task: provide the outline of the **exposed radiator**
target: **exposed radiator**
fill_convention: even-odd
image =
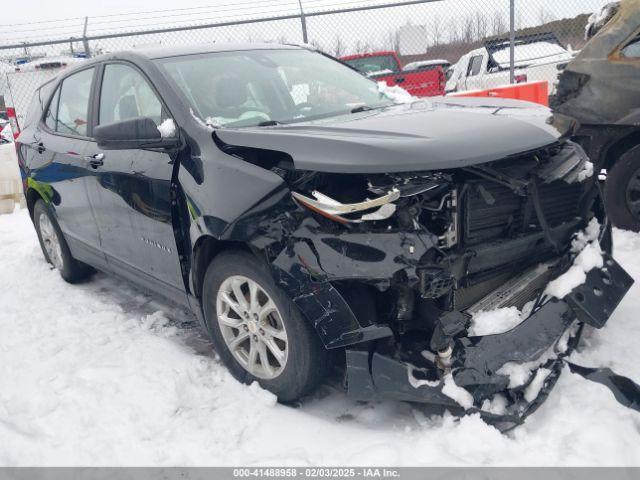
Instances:
[[[473,245],[500,238],[512,238],[519,234],[540,231],[540,227],[532,200],[528,197],[515,194],[509,187],[489,180],[469,181],[463,204],[463,222],[462,227],[465,245]],[[554,227],[575,219],[579,213],[579,201],[584,188],[581,183],[569,184],[562,181],[557,181],[549,184],[540,184],[538,187],[543,210],[549,226]]]

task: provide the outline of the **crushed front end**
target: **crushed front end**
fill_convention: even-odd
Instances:
[[[272,263],[281,272],[280,283],[312,320],[327,348],[346,347],[348,394],[360,400],[388,398],[435,404],[460,412],[481,411],[487,418],[522,419],[542,402],[560,374],[563,359],[578,342],[584,323],[600,329],[634,282],[611,257],[611,230],[602,207],[598,183],[583,149],[569,141],[490,163],[433,172],[364,175],[296,174],[292,197],[307,217],[295,227],[287,246]],[[520,316],[517,325],[493,333],[477,323],[485,312],[510,310]],[[582,249],[589,248],[591,256],[585,261]],[[575,283],[576,273],[586,278]],[[568,281],[559,280],[567,271]]]

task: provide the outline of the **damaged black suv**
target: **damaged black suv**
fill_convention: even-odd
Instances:
[[[123,277],[195,311],[228,369],[242,382],[257,381],[284,401],[297,399],[317,386],[337,358],[345,358],[348,394],[362,400],[385,397],[436,404],[458,411],[479,411],[496,416],[528,414],[543,399],[560,372],[561,358],[574,347],[584,323],[601,328],[633,282],[611,257],[611,233],[592,166],[581,148],[568,140],[573,131],[554,126],[546,109],[515,101],[455,98],[411,99],[402,92],[379,85],[321,52],[293,46],[257,45],[207,47],[107,54],[68,70],[39,89],[17,145],[29,208],[45,257],[70,283],[84,279],[94,267]],[[500,332],[481,319],[496,309],[513,311],[519,320]],[[576,268],[582,280],[563,273]]]

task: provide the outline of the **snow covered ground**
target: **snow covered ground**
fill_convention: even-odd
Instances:
[[[565,371],[546,403],[522,426],[505,436],[476,416],[459,419],[429,415],[419,407],[400,402],[360,403],[348,400],[335,379],[297,408],[278,405],[272,395],[256,387],[239,385],[220,364],[190,316],[104,274],[96,274],[90,282],[76,286],[68,285],[44,261],[26,210],[0,217],[0,465],[413,465],[640,465],[640,414],[618,404],[608,389]],[[607,366],[640,382],[640,286],[638,282],[603,331],[588,331],[583,341],[584,351],[573,355],[574,362],[587,366]],[[640,281],[640,235],[617,231],[615,235],[617,259]]]

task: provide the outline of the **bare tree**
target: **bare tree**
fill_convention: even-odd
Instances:
[[[354,49],[356,54],[359,54],[368,53],[372,51],[371,45],[369,41],[363,41],[359,39],[359,40],[356,41]]]
[[[474,39],[474,18],[472,14],[470,14],[463,18],[462,25],[461,40],[465,43],[472,43]]]
[[[324,50],[321,43],[316,39],[315,38],[310,40],[309,41],[309,45],[313,46],[316,49],[320,51],[324,51]]]
[[[501,11],[495,10],[492,20],[491,31],[492,35],[500,35],[506,32],[508,29],[505,19]]]
[[[399,51],[400,45],[399,47],[400,37],[399,33],[396,29],[396,31],[392,31],[388,33],[386,39],[383,43],[385,44],[387,48],[386,49],[394,51]]]
[[[431,19],[430,26],[430,44],[436,46],[440,45],[442,41],[442,20],[440,15],[436,15]]]
[[[460,26],[459,22],[455,19],[450,19],[448,23],[449,39],[449,43],[457,44],[462,42],[462,35],[460,32]]]
[[[341,35],[336,35],[333,45],[332,50],[333,56],[337,57],[337,58],[341,57],[345,54],[346,50],[346,46],[340,36]]]
[[[541,25],[548,23],[552,21],[556,20],[556,17],[543,6],[541,6],[538,13],[538,23]]]
[[[488,25],[486,16],[484,12],[476,10],[474,17],[474,24],[473,41],[481,40],[487,37],[488,29]]]

